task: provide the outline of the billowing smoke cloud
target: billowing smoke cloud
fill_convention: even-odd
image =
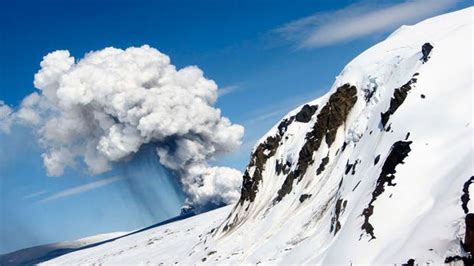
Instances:
[[[9,133],[10,131],[11,123],[12,125],[14,115],[12,109],[2,101],[0,99],[0,131],[2,132]]]
[[[34,126],[37,130],[39,141],[44,150],[42,157],[49,176],[61,176],[66,167],[79,168],[85,166],[92,175],[110,171],[114,163],[126,162],[145,145],[152,145],[156,150],[160,163],[179,177],[183,190],[187,196],[186,205],[197,207],[212,204],[230,203],[239,197],[241,174],[238,170],[225,167],[211,167],[208,162],[217,156],[235,150],[240,144],[244,129],[239,125],[234,125],[213,106],[217,97],[217,85],[211,80],[205,78],[202,71],[196,66],[190,66],[177,70],[168,57],[157,50],[145,45],[141,47],[132,47],[125,50],[110,48],[88,53],[78,62],[66,51],[56,51],[46,55],[41,63],[41,68],[35,76],[34,85],[40,91],[25,98],[15,116],[16,120]],[[12,110],[0,103],[0,118],[10,119]]]

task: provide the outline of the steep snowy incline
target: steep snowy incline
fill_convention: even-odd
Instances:
[[[150,231],[94,248],[72,253],[55,259],[50,263],[110,263],[128,261],[175,263],[211,262],[218,263],[309,263],[313,264],[360,263],[441,263],[458,259],[474,248],[474,229],[466,229],[464,219],[474,208],[469,196],[472,192],[474,154],[472,109],[473,99],[473,61],[472,48],[474,7],[432,18],[412,26],[403,26],[382,42],[365,51],[346,66],[327,94],[292,111],[256,144],[244,176],[241,198],[234,207],[222,209],[160,228],[160,241],[149,246],[140,244],[156,232]],[[166,228],[174,232],[171,237],[165,233]],[[192,227],[192,232],[186,233],[186,227]]]
[[[283,250],[288,254],[282,258],[281,263],[301,262],[322,263],[366,263],[370,262],[402,263],[411,258],[421,261],[443,262],[446,257],[459,252],[459,239],[463,233],[464,214],[460,201],[463,185],[473,175],[472,78],[472,8],[464,10],[430,19],[413,26],[404,26],[387,39],[364,52],[345,67],[328,94],[288,114],[283,121],[269,132],[255,149],[245,176],[241,199],[217,234],[220,246],[251,239],[267,239],[249,244],[247,261],[257,262],[262,251],[272,249],[276,252]],[[311,119],[297,119],[303,113]]]

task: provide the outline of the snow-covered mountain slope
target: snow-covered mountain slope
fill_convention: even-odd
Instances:
[[[473,102],[473,66],[472,47],[474,7],[429,19],[413,26],[403,26],[382,42],[365,51],[346,66],[327,94],[289,113],[256,144],[244,176],[241,198],[236,205],[149,230],[93,248],[71,253],[48,262],[54,264],[151,262],[168,264],[179,263],[301,263],[321,264],[350,263],[439,263],[458,260],[474,247],[474,226],[465,226],[465,215],[474,210],[469,194],[473,191],[474,158],[472,106]]]
[[[76,240],[42,245],[29,248],[23,249],[0,256],[0,265],[27,265],[43,261],[49,259],[77,250],[98,244],[107,240],[121,237],[128,232],[114,232],[87,237]]]
[[[231,206],[227,206],[186,219],[164,225],[147,230],[92,248],[82,250],[64,255],[53,260],[48,261],[42,264],[49,265],[104,264],[115,265],[158,264],[169,265],[186,262],[188,263],[195,262],[201,262],[202,258],[196,259],[193,250],[198,243],[204,243],[211,230],[221,224],[231,210]],[[213,249],[207,249],[203,252],[212,253]]]

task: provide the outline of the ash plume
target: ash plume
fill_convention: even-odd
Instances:
[[[91,175],[107,172],[116,164],[129,161],[142,147],[151,145],[155,150],[161,164],[178,178],[186,197],[185,206],[196,208],[210,204],[228,204],[238,199],[240,192],[241,172],[231,168],[210,166],[209,161],[222,154],[230,152],[239,147],[244,130],[242,126],[231,123],[214,105],[217,98],[217,86],[214,81],[206,78],[197,66],[189,66],[179,69],[170,63],[170,58],[157,50],[146,45],[125,49],[107,48],[86,54],[83,59],[77,60],[64,50],[52,52],[43,58],[40,69],[35,75],[34,84],[38,91],[26,97],[17,112],[13,115],[2,102],[3,120],[7,119],[30,125],[35,129],[44,152],[42,156],[45,167],[49,176],[61,176],[66,167],[79,168],[85,167]]]

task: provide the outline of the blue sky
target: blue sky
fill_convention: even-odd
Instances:
[[[469,6],[470,1],[365,1],[361,2],[343,1],[70,1],[2,1],[0,12],[0,59],[2,63],[0,75],[0,99],[13,108],[17,107],[23,98],[35,90],[32,81],[43,55],[55,50],[67,48],[75,58],[82,58],[85,53],[111,46],[119,48],[148,44],[168,55],[178,68],[195,64],[204,71],[205,76],[216,81],[221,90],[217,105],[233,122],[244,125],[246,129],[242,147],[237,151],[216,160],[215,164],[245,169],[252,145],[287,112],[299,105],[323,94],[329,89],[335,77],[352,58],[379,41],[402,24],[410,24],[428,17]],[[125,166],[115,167],[113,171],[94,177],[88,176],[84,171],[68,169],[62,177],[48,177],[42,164],[41,151],[32,132],[22,126],[13,126],[11,134],[0,133],[0,253],[39,244],[82,237],[105,232],[133,230],[178,215],[184,197],[176,181],[165,177],[164,169],[153,160],[133,160]],[[144,150],[137,157],[148,158],[149,151]],[[125,172],[134,177],[125,180],[119,176]]]

